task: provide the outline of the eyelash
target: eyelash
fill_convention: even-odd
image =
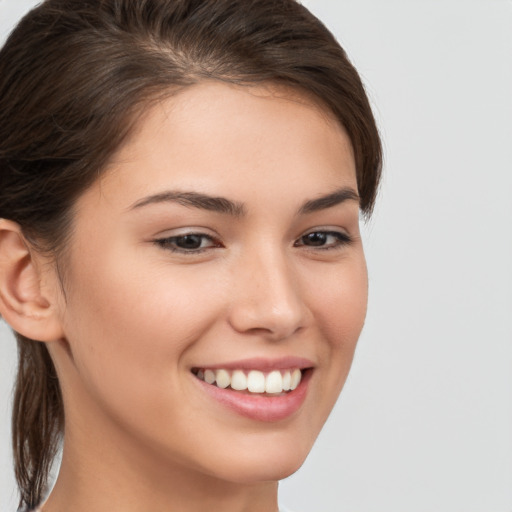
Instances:
[[[153,241],[159,246],[172,252],[193,255],[200,254],[208,250],[222,247],[222,244],[212,237],[203,233],[186,233],[186,234],[158,239]],[[351,237],[344,233],[336,231],[326,231],[318,230],[307,233],[303,235],[294,243],[294,247],[310,247],[314,250],[320,251],[335,250],[350,245],[353,241]],[[177,242],[188,237],[192,237],[201,239],[201,243],[205,240],[211,241],[211,245],[205,247],[191,248],[189,249],[177,247]],[[312,235],[321,235],[325,237],[334,237],[336,240],[334,244],[326,245],[309,246],[303,243],[304,239]]]

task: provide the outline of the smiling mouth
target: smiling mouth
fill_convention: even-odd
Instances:
[[[233,390],[250,394],[254,394],[272,396],[282,396],[296,389],[300,384],[303,374],[301,369],[274,370],[269,372],[264,372],[257,370],[247,370],[237,369],[233,370],[200,368],[195,368],[191,371],[198,379],[218,388],[224,389],[228,388]]]

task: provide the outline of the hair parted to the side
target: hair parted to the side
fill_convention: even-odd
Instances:
[[[54,256],[57,265],[66,245],[66,239],[72,228],[72,208],[75,201],[101,174],[109,158],[127,137],[138,116],[148,104],[202,80],[219,80],[242,85],[265,82],[278,83],[297,88],[318,98],[344,126],[353,144],[362,212],[368,216],[373,208],[381,170],[381,144],[371,109],[359,76],[330,32],[304,7],[294,0],[46,0],[22,19],[0,52],[0,216],[18,223],[27,239],[36,249]],[[64,426],[64,411],[56,372],[44,343],[18,335],[19,361],[13,413],[13,438],[16,476],[23,506],[36,506],[46,491],[48,475]]]

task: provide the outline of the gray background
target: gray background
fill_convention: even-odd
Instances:
[[[505,0],[311,0],[304,2],[334,31],[364,78],[380,124],[386,151],[385,177],[375,217],[365,228],[371,292],[368,318],[351,375],[340,400],[303,469],[281,484],[281,500],[297,512],[512,512],[512,2]],[[0,322],[0,511],[16,509],[9,441],[9,409],[15,358],[15,344],[5,325]],[[34,1],[0,0],[0,39],[4,38],[13,23]]]

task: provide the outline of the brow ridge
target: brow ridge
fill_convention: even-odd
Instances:
[[[155,204],[167,202],[175,202],[183,206],[203,209],[236,217],[242,217],[246,215],[247,211],[244,204],[236,201],[233,201],[223,197],[212,196],[196,192],[174,191],[167,191],[146,197],[136,202],[130,209],[137,209],[151,204]],[[355,190],[349,187],[343,187],[329,194],[313,199],[307,201],[299,208],[298,213],[300,215],[310,214],[319,211],[330,208],[347,201],[353,201],[360,202],[359,196]]]
[[[360,204],[360,198],[357,192],[353,189],[349,187],[343,187],[333,192],[315,199],[309,200],[302,205],[299,210],[299,214],[309,214],[336,206],[347,201],[355,201]]]
[[[165,202],[174,202],[187,207],[192,207],[229,215],[236,217],[240,217],[246,214],[245,206],[241,203],[221,197],[212,196],[195,192],[169,191],[145,197],[134,204],[131,209],[139,208],[147,205]]]

